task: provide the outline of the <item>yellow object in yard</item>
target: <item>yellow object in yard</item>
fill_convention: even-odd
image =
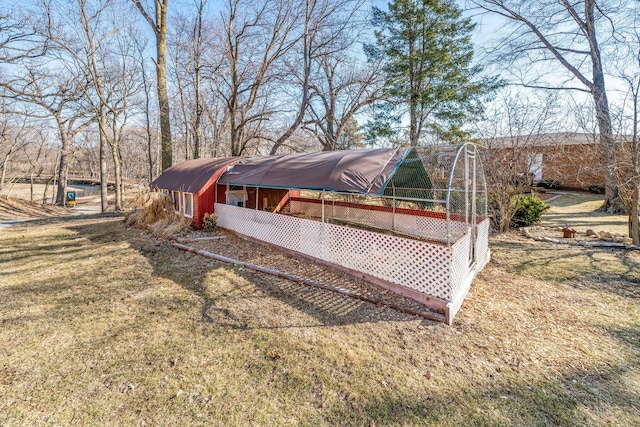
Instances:
[[[70,206],[76,206],[76,195],[75,191],[69,191],[66,193],[65,204],[65,205]]]

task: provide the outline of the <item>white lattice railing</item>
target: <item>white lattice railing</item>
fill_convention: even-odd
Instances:
[[[324,218],[331,218],[353,223],[365,225],[385,230],[391,230],[413,236],[444,242],[454,242],[461,238],[467,231],[467,225],[462,221],[449,220],[449,228],[447,228],[447,219],[438,217],[435,212],[433,216],[423,215],[410,215],[400,212],[386,211],[355,207],[345,203],[336,204],[329,200],[322,204],[317,201],[307,201],[299,199],[292,199],[290,203],[291,213],[301,213],[312,217],[321,218],[324,205]]]
[[[283,214],[277,214],[216,203],[215,208],[219,226],[249,237],[272,244],[336,265],[361,272],[381,280],[408,288],[430,297],[438,298],[450,305],[449,319],[453,319],[467,293],[471,281],[477,270],[469,261],[469,233],[450,246],[400,237],[300,218]],[[485,243],[475,249],[478,256],[483,250],[486,257],[489,252]],[[484,222],[478,228],[478,236],[486,237]]]

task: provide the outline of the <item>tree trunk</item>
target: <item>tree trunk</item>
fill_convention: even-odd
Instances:
[[[194,140],[193,155],[194,159],[199,159],[201,156],[201,144],[202,132],[201,125],[203,110],[201,103],[201,69],[200,60],[202,49],[202,17],[205,0],[201,0],[199,6],[194,41],[195,47],[194,58],[195,62],[194,66],[195,80],[195,85],[194,90],[195,94],[195,107]]]
[[[640,189],[636,186],[633,192],[631,211],[631,237],[634,245],[640,245],[640,234],[638,205],[639,201],[639,195]]]
[[[162,154],[162,172],[172,166],[172,146],[170,122],[170,115],[169,100],[167,92],[166,71],[166,5],[157,4],[156,8],[160,8],[158,15],[161,21],[157,23],[156,41],[157,53],[156,73],[157,71],[157,88],[160,113],[160,119]]]
[[[65,195],[67,183],[69,160],[71,145],[70,137],[66,132],[64,125],[64,123],[60,117],[56,117],[58,120],[58,126],[62,143],[62,148],[61,148],[58,166],[58,175],[57,190],[55,204],[59,206],[64,206],[65,200]]]
[[[626,211],[618,198],[618,166],[610,112],[606,93],[604,75],[601,67],[596,67],[594,60],[594,68],[593,72],[594,78],[593,86],[591,91],[595,106],[597,123],[599,131],[600,147],[605,163],[604,173],[605,175],[605,201],[602,207],[603,210],[610,210],[615,212]]]
[[[103,127],[106,121],[106,113],[102,105],[100,108],[100,122],[101,120],[99,138],[99,158],[100,180],[101,210],[103,213],[107,211],[108,207],[108,183],[107,170],[106,155],[107,145],[106,138],[104,134]]]
[[[150,97],[149,88],[147,80],[146,73],[143,65],[141,74],[142,76],[143,86],[145,94],[145,120],[146,128],[147,146],[148,162],[149,182],[152,182],[154,177],[153,158],[153,141],[151,129],[150,116]]]
[[[120,151],[120,146],[117,142],[111,146],[112,154],[112,159],[114,163],[115,194],[115,211],[122,211],[123,209],[122,179],[122,159]]]
[[[4,187],[6,176],[6,170],[9,159],[9,156],[7,155],[4,160],[3,163],[2,168],[2,172],[0,175],[0,193]]]
[[[34,174],[33,169],[30,173],[30,202],[33,203],[34,201],[34,182],[33,177],[34,179]]]

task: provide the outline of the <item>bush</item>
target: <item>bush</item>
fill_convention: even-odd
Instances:
[[[512,224],[515,226],[526,226],[540,222],[542,216],[550,207],[535,194],[533,193],[522,197],[518,202],[516,198],[514,198],[513,203],[518,203],[516,211],[512,219]]]
[[[215,213],[205,213],[203,217],[203,230],[206,231],[214,231],[217,227],[217,217]]]

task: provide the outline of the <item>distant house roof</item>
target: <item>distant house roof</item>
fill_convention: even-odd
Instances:
[[[213,158],[189,160],[182,162],[172,166],[163,172],[151,185],[152,188],[166,189],[191,193],[198,193],[214,175],[217,171],[238,161],[239,157],[225,157],[223,158]]]
[[[599,142],[599,135],[595,134],[566,132],[560,133],[551,133],[508,136],[482,139],[478,142],[483,148],[492,149],[506,148],[535,147],[565,146],[570,145],[595,144]]]
[[[222,184],[256,186],[261,187],[310,189],[373,194],[382,194],[389,178],[405,156],[408,148],[383,148],[373,149],[291,154],[287,155],[260,157],[250,157],[242,160],[229,171],[222,175],[218,182]]]

